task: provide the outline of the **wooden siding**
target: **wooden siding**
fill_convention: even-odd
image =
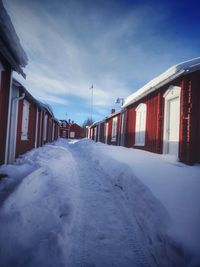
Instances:
[[[134,145],[135,141],[135,129],[136,117],[135,106],[131,106],[130,109],[128,106],[127,111],[127,116],[126,133],[125,146],[128,147],[132,147]]]
[[[101,123],[100,124],[100,142],[105,143],[105,138],[104,133],[105,135],[104,130],[104,122],[103,122]]]
[[[83,131],[82,127],[81,127],[77,124],[72,124],[70,127],[70,132],[74,132],[75,133],[75,137],[73,138],[78,139],[79,139],[83,137]]]
[[[9,102],[9,90],[10,84],[11,70],[8,66],[4,66],[5,70],[3,71],[2,72],[0,84],[0,164],[3,164],[5,159],[5,151],[6,143],[7,125],[7,121]],[[1,63],[3,64],[2,60]]]
[[[170,86],[177,86],[181,88],[180,103],[180,118],[179,141],[179,160],[188,164],[192,164],[196,162],[200,163],[200,71],[194,71],[196,72],[181,76],[156,90],[129,106],[120,113],[124,113],[124,140],[124,146],[142,149],[156,153],[163,153],[164,109],[165,102],[164,95]],[[136,109],[140,103],[145,103],[147,108],[146,115],[145,146],[136,146],[135,142]],[[120,144],[121,124],[121,116],[117,114],[118,119],[117,130],[117,138],[116,142],[112,142],[112,120],[115,116],[106,119],[105,122],[98,125],[100,132],[100,141],[105,143],[105,123],[108,123],[108,144],[116,145]],[[91,138],[94,140],[94,132]],[[93,129],[98,126],[90,127]]]

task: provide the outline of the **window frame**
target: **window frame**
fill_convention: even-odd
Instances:
[[[137,106],[136,110],[136,114],[135,129],[135,146],[145,146],[146,140],[146,125],[147,109],[147,105],[145,103],[141,103]]]
[[[43,133],[43,140],[44,142],[47,141],[47,130],[48,116],[46,113],[44,117]]]
[[[118,121],[118,117],[114,117],[112,120],[112,130],[111,137],[111,141],[114,142],[117,140],[117,131]]]
[[[26,141],[29,140],[29,122],[30,118],[29,120],[30,114],[30,103],[25,99],[24,98],[23,103],[22,116],[21,133],[21,139],[22,141]]]

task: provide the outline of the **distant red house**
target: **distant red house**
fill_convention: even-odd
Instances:
[[[115,111],[113,108],[111,111],[111,114],[101,121],[95,122],[89,127],[89,138],[90,138],[97,142],[102,142],[107,144],[118,145],[120,136],[119,134],[120,122],[120,111],[116,112]]]
[[[119,113],[108,116],[104,121],[105,132],[104,133],[104,139],[98,139],[99,131],[100,127],[97,126],[101,123],[94,124],[90,128],[90,138],[96,141],[101,140],[105,143],[119,145],[141,149],[156,153],[173,155],[183,162],[190,164],[200,161],[200,71],[200,58],[196,58],[172,67],[151,81],[127,98]]]
[[[84,137],[84,132],[82,127],[81,127],[77,124],[72,121],[68,120],[70,121],[64,120],[60,120],[60,137],[64,138],[75,139],[79,139]]]
[[[60,137],[65,138],[69,138],[69,124],[67,120],[60,120]]]
[[[25,75],[22,68],[26,66],[28,61],[25,53],[20,43],[14,28],[8,15],[6,11],[3,6],[2,1],[0,1],[0,21],[1,19],[0,28],[0,130],[0,164],[7,163],[8,151],[8,138],[10,129],[9,128],[9,123],[11,102],[12,94],[11,95],[12,81],[12,71],[16,71],[24,77]]]
[[[78,139],[83,138],[83,128],[77,124],[75,123],[73,123],[70,127],[70,138],[74,139]]]

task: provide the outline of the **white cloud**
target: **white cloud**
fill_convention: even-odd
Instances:
[[[174,46],[179,42],[175,40],[171,41],[165,33],[158,31],[156,25],[162,24],[167,15],[161,10],[154,9],[146,5],[138,5],[130,10],[123,8],[110,1],[99,4],[95,1],[52,1],[43,3],[39,1],[7,0],[5,3],[23,45],[29,57],[29,64],[25,71],[27,75],[26,87],[37,97],[41,97],[51,102],[65,104],[71,97],[82,99],[76,109],[81,109],[84,105],[88,110],[91,97],[90,86],[94,83],[94,96],[95,110],[97,114],[99,109],[104,110],[110,109],[117,97],[125,97],[171,65],[176,62],[174,58]]]

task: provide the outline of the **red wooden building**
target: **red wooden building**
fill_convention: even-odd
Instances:
[[[16,71],[24,77],[26,77],[22,69],[24,67],[27,65],[27,57],[21,45],[14,28],[8,15],[6,11],[3,6],[2,1],[0,1],[0,164],[6,163],[8,154],[8,135],[9,127],[8,123],[10,116],[11,99],[12,77],[12,71]]]
[[[189,61],[184,62],[172,67],[137,91],[126,99],[123,109],[126,119],[126,128],[124,129],[125,137],[125,145],[128,147],[134,147],[143,149],[157,153],[170,154],[176,156],[181,161],[189,164],[197,162],[200,162],[200,93],[199,89],[200,83],[200,57]]]
[[[107,144],[118,145],[119,145],[120,135],[120,130],[121,120],[120,111],[116,112],[115,111],[113,108],[111,111],[111,114],[104,119],[105,120],[94,122],[89,128],[89,138],[90,138],[97,142],[102,142]]]
[[[60,137],[64,138],[73,139],[79,139],[84,137],[84,132],[82,127],[81,127],[77,124],[70,120],[69,121],[65,120],[60,120]]]
[[[52,111],[50,106],[44,104],[37,100],[17,81],[13,79],[12,86],[11,111],[11,115],[9,120],[9,124],[8,141],[8,149],[7,162],[12,163],[15,159],[15,158],[33,148],[36,148],[41,146],[48,142],[54,141],[58,138],[59,128],[59,122],[55,119]]]
[[[105,124],[108,123],[106,129],[108,138],[103,141],[109,144],[110,143],[147,150],[156,153],[173,155],[183,162],[190,164],[200,161],[200,75],[200,58],[196,58],[172,67],[145,85],[126,99],[120,114],[116,116],[112,116],[106,119]],[[112,143],[112,128],[110,120],[114,123],[114,117],[118,124],[116,141]]]
[[[69,138],[69,124],[67,120],[60,120],[60,137],[65,138]]]

